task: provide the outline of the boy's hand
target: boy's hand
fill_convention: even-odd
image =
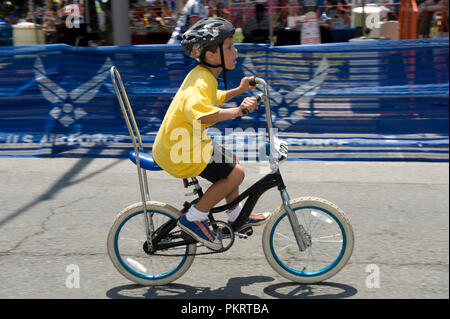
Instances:
[[[247,113],[251,113],[258,109],[258,103],[256,98],[254,97],[246,97],[241,104],[240,103],[239,110],[241,115],[245,115]],[[246,110],[247,110],[247,112],[243,111]]]
[[[255,88],[256,88],[256,85],[252,86],[251,84],[250,86],[250,81],[255,78],[253,77],[246,77],[242,78],[239,86],[233,89],[226,91],[226,95],[224,103],[234,98],[239,95]]]
[[[255,88],[256,88],[256,84],[255,86],[250,85],[250,81],[255,78],[253,77],[243,77],[240,83],[240,88],[242,92],[246,92]]]

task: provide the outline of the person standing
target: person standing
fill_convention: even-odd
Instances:
[[[243,32],[245,37],[243,42],[250,43],[269,43],[269,20],[265,13],[265,6],[260,3],[256,3],[254,11],[255,15],[254,17],[248,20],[244,28]]]
[[[179,17],[177,25],[173,32],[171,37],[168,42],[168,44],[177,44],[181,43],[183,33],[187,31],[189,28],[191,26],[201,19],[209,17],[209,9],[207,5],[207,0],[188,0],[181,13]]]

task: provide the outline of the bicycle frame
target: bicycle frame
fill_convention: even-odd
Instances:
[[[241,213],[236,220],[230,227],[235,231],[245,223],[263,192],[264,193],[268,190],[276,186],[281,191],[286,189],[280,173],[278,172],[266,175],[242,193],[233,201],[224,205],[215,207],[211,209],[209,216],[210,221],[215,222],[213,215],[214,214],[222,212],[236,205],[243,200],[247,198]],[[182,241],[160,244],[159,241],[163,238],[167,237],[172,229],[176,227],[177,220],[172,220],[161,226],[155,233],[156,234],[153,240],[153,246],[155,250],[165,249],[178,246],[195,243],[196,241],[192,239],[186,239]],[[200,196],[189,204],[193,205],[202,197]],[[184,211],[187,211],[188,207],[184,207]]]
[[[213,214],[222,212],[236,205],[243,200],[247,198],[240,215],[231,226],[234,231],[243,225],[247,220],[255,206],[261,195],[273,187],[278,187],[281,197],[283,205],[286,210],[291,225],[300,251],[304,251],[310,244],[309,239],[301,232],[302,227],[299,223],[296,215],[290,205],[290,199],[279,170],[279,161],[273,156],[275,148],[269,93],[266,82],[263,79],[255,78],[255,82],[263,86],[264,93],[262,97],[264,101],[270,149],[269,154],[269,160],[271,173],[262,178],[242,193],[233,201],[225,205],[215,207],[210,211],[209,220],[214,221]],[[136,156],[136,164],[137,168],[145,221],[148,249],[152,252],[178,246],[195,243],[195,239],[186,239],[181,241],[166,243],[158,243],[164,238],[176,227],[177,221],[172,220],[161,226],[155,231],[151,216],[148,212],[146,207],[145,202],[150,199],[146,171],[140,167],[139,152],[144,152],[142,140],[120,74],[114,66],[110,68],[110,73],[116,94],[120,104],[133,145]],[[194,176],[193,183],[196,188],[197,199],[188,204],[192,205],[204,195],[200,186],[199,188],[198,182]],[[188,211],[186,205],[183,212]],[[125,103],[124,102],[121,93],[124,95]],[[120,90],[117,84],[118,81],[120,85]]]

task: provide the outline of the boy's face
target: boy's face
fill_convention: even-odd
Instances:
[[[223,48],[224,59],[225,65],[227,70],[231,70],[235,68],[237,62],[236,60],[238,56],[238,52],[234,45],[234,42],[232,38],[228,38],[224,41]],[[215,53],[210,51],[209,51],[207,56],[209,61],[209,63],[219,65],[221,64],[220,49],[217,49]]]

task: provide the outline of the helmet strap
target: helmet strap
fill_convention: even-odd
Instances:
[[[214,65],[210,64],[205,61],[204,61],[201,63],[209,67],[214,68],[222,67],[223,71],[222,75],[224,83],[225,89],[226,91],[227,89],[226,74],[227,70],[225,66],[224,56],[223,51],[223,45],[222,42],[219,46],[220,53],[221,57],[221,64],[219,65]]]
[[[223,71],[222,75],[224,83],[225,89],[226,90],[227,90],[227,86],[226,75],[227,70],[225,66],[224,56],[223,51],[223,43],[221,43],[220,46],[221,63],[222,65]]]

